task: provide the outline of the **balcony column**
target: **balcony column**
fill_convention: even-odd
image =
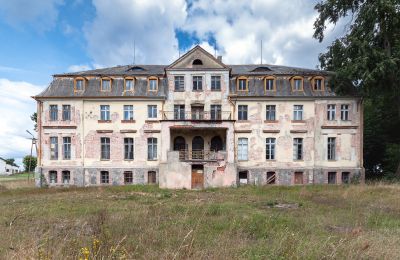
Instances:
[[[167,162],[167,156],[168,152],[170,149],[171,136],[170,131],[170,124],[166,122],[162,122],[161,125],[161,162]]]
[[[235,151],[235,142],[234,129],[233,124],[229,124],[229,125],[226,131],[226,143],[227,161],[229,163],[234,163],[235,157],[234,159]]]

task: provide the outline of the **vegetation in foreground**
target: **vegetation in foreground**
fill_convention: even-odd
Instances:
[[[65,188],[42,189],[28,188],[10,189],[4,187],[4,182],[0,182],[0,259],[35,259],[122,259],[143,258],[147,259],[172,258],[216,258],[220,259],[235,258],[272,258],[276,259],[293,258],[367,258],[392,259],[400,256],[400,185],[311,186],[281,187],[277,186],[228,188],[224,189],[210,189],[202,191],[164,190],[151,186],[132,186],[85,188]]]

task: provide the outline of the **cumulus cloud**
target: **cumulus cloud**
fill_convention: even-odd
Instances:
[[[9,24],[15,27],[18,27],[24,24],[32,26],[40,31],[44,31],[52,29],[56,24],[57,19],[58,15],[58,6],[63,5],[63,0],[42,0],[38,1],[26,0],[0,0],[0,16],[4,17],[5,21]]]
[[[34,127],[33,123],[30,119],[30,115],[36,111],[36,102],[30,97],[37,94],[43,90],[45,86],[39,86],[24,82],[11,81],[0,77],[0,110],[2,113],[2,126],[0,129],[0,156],[4,158],[15,158],[19,164],[22,158],[26,155],[30,153],[31,140],[25,139],[30,136],[25,132],[28,130],[34,133],[33,128]]]
[[[136,63],[168,63],[178,56],[177,41],[174,28],[178,28],[184,23],[186,16],[186,2],[182,0],[161,1],[155,0],[116,0],[112,1],[104,0],[94,0],[93,3],[96,9],[96,15],[93,21],[86,23],[84,27],[84,34],[87,41],[89,55],[93,58],[94,63],[104,65],[110,65],[129,64],[133,62],[134,56],[134,41],[136,48]]]
[[[68,67],[68,72],[76,72],[80,71],[91,70],[92,68],[93,67],[87,64],[79,64],[77,65],[72,65]]]

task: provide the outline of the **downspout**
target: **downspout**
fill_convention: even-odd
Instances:
[[[236,120],[234,120],[234,116],[236,115],[236,99],[234,103],[229,95],[228,97],[228,101],[232,104],[233,108],[233,114],[231,116],[231,120],[233,120],[233,142],[234,158],[234,162],[236,162],[236,141],[235,130],[235,126]]]
[[[365,182],[365,170],[363,164],[363,141],[364,123],[364,112],[363,103],[363,99],[362,97],[359,101],[360,111],[360,153],[359,151],[360,157],[360,165],[361,171],[362,177],[361,175],[362,181],[364,184]]]

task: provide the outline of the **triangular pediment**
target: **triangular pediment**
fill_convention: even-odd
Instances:
[[[197,45],[174,62],[166,68],[169,69],[230,69],[226,65],[216,58],[211,54],[199,46]]]

